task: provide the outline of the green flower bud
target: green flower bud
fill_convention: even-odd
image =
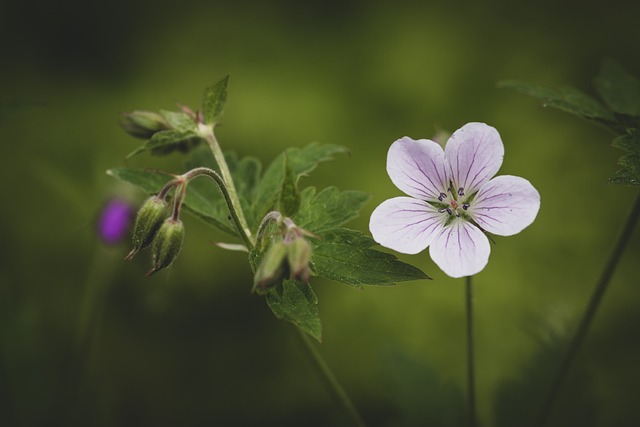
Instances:
[[[143,249],[150,245],[163,222],[167,216],[167,207],[168,205],[166,201],[156,196],[152,196],[146,200],[138,212],[134,226],[133,237],[133,248],[125,259],[129,260],[133,258],[139,250]]]
[[[281,240],[271,245],[263,257],[254,277],[254,284],[253,291],[262,294],[266,294],[271,288],[280,284],[287,274],[288,267],[287,260],[288,245],[284,244]]]
[[[160,228],[153,242],[152,250],[153,260],[153,266],[146,276],[150,276],[158,271],[167,267],[177,258],[181,250],[183,244],[185,229],[182,221],[178,219],[168,218],[164,222]]]
[[[135,111],[124,114],[120,123],[124,130],[128,132],[132,136],[143,139],[149,139],[157,132],[169,129],[169,125],[162,115],[153,112],[147,111]]]
[[[296,238],[289,244],[288,251],[288,261],[291,273],[291,279],[297,279],[305,283],[308,282],[310,274],[309,263],[311,259],[311,245],[303,238]]]

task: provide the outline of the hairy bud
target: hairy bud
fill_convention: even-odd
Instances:
[[[132,249],[125,259],[132,259],[138,251],[145,248],[150,245],[161,226],[167,215],[167,207],[168,205],[166,201],[156,196],[148,198],[138,212],[135,222],[132,241],[133,245]]]
[[[153,242],[152,250],[153,260],[153,266],[146,276],[150,276],[158,271],[167,267],[177,258],[181,250],[183,243],[185,231],[184,225],[180,219],[167,218],[160,228]]]
[[[310,274],[309,263],[311,259],[311,246],[307,240],[303,238],[296,238],[291,241],[288,248],[288,253],[287,253],[291,276],[291,279],[297,279],[305,283],[308,282]]]
[[[288,268],[287,260],[288,246],[280,240],[271,245],[263,257],[254,277],[254,284],[253,291],[261,294],[265,294],[273,287],[278,285],[286,277]]]
[[[165,119],[160,114],[148,111],[141,111],[137,110],[129,113],[124,113],[120,123],[124,130],[128,132],[132,136],[143,139],[149,139],[157,132],[169,129],[169,125]]]

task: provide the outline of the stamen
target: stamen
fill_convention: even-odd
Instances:
[[[452,215],[452,213],[451,209],[447,208],[446,209],[447,213],[450,215]]]
[[[461,187],[460,187],[457,192],[459,196],[464,196],[464,189]]]
[[[439,201],[444,201],[442,200],[448,196],[444,193],[440,193],[439,197],[438,198]]]
[[[470,204],[468,203],[464,203],[462,206],[463,209],[466,210],[470,207]]]
[[[439,213],[443,213],[447,210],[449,209],[441,208],[439,209],[438,210]]]

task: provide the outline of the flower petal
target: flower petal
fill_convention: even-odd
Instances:
[[[473,192],[495,175],[501,166],[504,155],[504,147],[499,134],[496,129],[483,123],[468,123],[453,133],[445,146],[445,157],[450,166],[452,179],[458,188],[462,187],[467,194]]]
[[[493,178],[481,187],[468,211],[472,217],[483,229],[497,235],[506,236],[517,234],[532,223],[536,217],[540,207],[540,196],[538,192],[528,180],[515,176],[506,175]]]
[[[473,275],[481,271],[487,264],[490,252],[490,247],[488,239],[481,230],[467,221],[458,219],[460,220],[455,220],[441,231],[430,245],[430,255],[433,260],[448,276],[456,278]]]
[[[433,240],[444,224],[446,217],[426,202],[408,197],[397,197],[385,201],[376,208],[371,215],[369,227],[375,241],[384,246],[402,253],[415,254],[424,250]]]
[[[387,161],[387,171],[393,183],[401,190],[411,196],[424,200],[432,200],[437,199],[439,195],[447,189],[449,180],[443,150],[439,144],[427,139],[415,140],[408,137],[403,137],[392,144],[388,152]]]

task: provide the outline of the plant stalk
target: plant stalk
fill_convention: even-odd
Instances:
[[[338,381],[324,360],[307,334],[296,327],[297,332],[319,375],[324,384],[336,402],[343,410],[350,420],[353,426],[360,427],[365,427],[366,425],[342,386]]]
[[[634,204],[621,230],[619,237],[595,287],[583,316],[564,356],[557,374],[537,419],[536,426],[541,427],[545,425],[553,409],[556,400],[571,365],[584,340],[606,291],[618,263],[632,235],[635,226],[640,216],[640,194],[638,194]]]
[[[475,388],[475,366],[474,351],[473,328],[473,305],[472,282],[472,277],[468,275],[465,279],[466,313],[466,330],[467,352],[467,394],[468,416],[468,427],[476,427],[477,423]]]

